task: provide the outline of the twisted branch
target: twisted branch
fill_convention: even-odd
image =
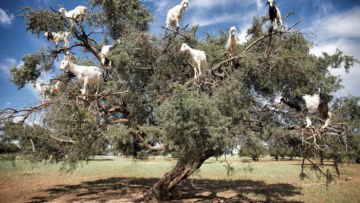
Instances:
[[[137,138],[137,139],[141,141],[144,146],[150,151],[155,152],[164,151],[165,149],[165,145],[163,144],[156,146],[152,146],[149,144],[147,142],[143,136],[143,133],[136,131],[132,131],[131,134]]]

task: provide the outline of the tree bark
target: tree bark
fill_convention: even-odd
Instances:
[[[324,165],[324,155],[322,151],[320,153],[320,165]]]
[[[279,158],[276,154],[275,156],[275,160],[278,161]]]
[[[183,160],[178,160],[178,161],[175,167],[169,172],[164,175],[152,188],[150,192],[149,196],[158,200],[167,200],[179,196],[176,186],[179,182],[187,178],[197,170],[204,162],[206,160],[212,156],[212,152],[211,154],[207,153],[207,154],[200,157],[193,158],[193,157]]]

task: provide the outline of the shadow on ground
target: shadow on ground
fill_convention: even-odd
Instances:
[[[200,180],[192,179],[181,184],[181,191],[182,195],[181,199],[173,200],[173,202],[295,202],[287,200],[292,197],[300,194],[300,188],[294,186],[290,184],[267,184],[263,181],[241,180],[212,180],[202,179]],[[77,185],[58,185],[41,192],[41,196],[33,197],[29,202],[89,202],[135,202],[142,197],[144,193],[150,189],[153,184],[160,179],[154,178],[147,179],[143,178],[116,178],[103,179],[92,181],[87,181]],[[251,199],[246,196],[252,196],[261,197],[262,200]]]

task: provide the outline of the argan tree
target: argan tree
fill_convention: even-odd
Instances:
[[[21,89],[25,84],[32,83],[45,72],[57,69],[53,62],[63,59],[65,53],[70,53],[73,61],[79,64],[95,65],[100,66],[100,48],[111,41],[114,46],[109,57],[112,62],[112,69],[106,75],[100,93],[96,95],[89,93],[85,98],[80,94],[77,80],[64,73],[53,77],[65,83],[60,94],[49,95],[49,99],[32,108],[22,109],[4,109],[1,114],[5,134],[20,141],[22,151],[36,160],[46,160],[63,163],[63,169],[73,169],[79,161],[87,160],[95,155],[102,149],[110,146],[112,150],[139,157],[151,153],[168,153],[177,158],[177,165],[162,177],[145,196],[148,198],[169,199],[179,182],[189,177],[195,171],[210,157],[219,156],[235,147],[247,138],[256,137],[261,140],[269,139],[276,131],[291,131],[298,129],[292,134],[299,135],[302,128],[291,128],[291,126],[302,126],[303,119],[294,114],[278,110],[272,105],[275,97],[280,94],[293,96],[311,92],[319,87],[324,93],[331,94],[340,88],[340,80],[329,73],[328,67],[349,69],[354,63],[354,59],[339,52],[334,55],[315,56],[310,53],[311,44],[297,28],[298,23],[280,32],[267,32],[266,19],[254,19],[253,26],[248,32],[250,39],[244,44],[237,47],[237,55],[228,58],[224,47],[227,37],[224,31],[215,36],[209,34],[199,41],[196,35],[197,26],[175,32],[167,29],[167,36],[153,36],[146,30],[152,19],[150,11],[138,0],[91,0],[88,6],[92,11],[85,16],[85,22],[70,26],[70,20],[61,16],[56,10],[23,8],[23,13],[27,31],[41,38],[46,31],[70,31],[72,35],[72,42],[70,46],[57,49],[50,48],[46,44],[40,51],[24,56],[22,66],[12,68],[12,81]],[[208,58],[208,68],[199,78],[193,79],[193,69],[188,56],[179,52],[180,47],[185,41],[190,46],[206,51]],[[26,120],[32,119],[36,115],[41,118],[40,123],[36,125],[26,124]],[[312,129],[319,129],[320,120]],[[310,128],[304,135],[312,136]],[[319,132],[326,136],[328,130]]]

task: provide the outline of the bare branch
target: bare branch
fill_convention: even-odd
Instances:
[[[116,119],[118,120],[111,121],[108,123],[113,124],[124,124],[129,123],[129,119]]]
[[[153,151],[157,152],[160,151],[164,151],[165,149],[165,145],[163,144],[156,146],[151,146],[151,145],[147,143],[141,132],[138,132],[132,131],[132,134],[136,136],[136,138],[138,138],[142,143],[149,151]]]
[[[184,32],[180,32],[176,30],[162,26],[163,29],[171,31],[174,33],[178,34],[182,36],[187,39],[191,39],[191,36]]]
[[[36,106],[28,108],[29,109],[16,110],[18,109],[9,108],[5,109],[0,112],[0,120],[5,121],[11,120],[17,117],[24,117],[18,122],[23,123],[24,123],[32,113],[38,112],[49,106],[52,103],[48,102],[44,102]]]
[[[30,138],[30,140],[32,147],[32,151],[35,153],[36,152],[33,140]]]
[[[85,45],[78,43],[76,44],[75,44],[71,46],[67,47],[63,47],[59,49],[49,51],[51,52],[50,56],[55,57],[59,54],[61,53],[65,53],[70,50],[76,47],[82,46],[83,48],[84,46]]]
[[[49,137],[59,142],[65,143],[69,143],[73,144],[76,142],[74,141],[70,138],[67,140],[62,139],[51,135],[49,133]]]

